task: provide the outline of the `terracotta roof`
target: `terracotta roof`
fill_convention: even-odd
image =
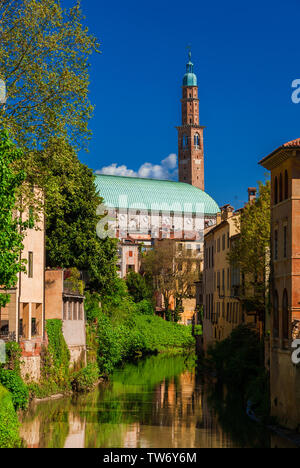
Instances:
[[[300,147],[300,138],[293,140],[286,143],[281,146],[285,147]]]
[[[259,164],[263,165],[263,163],[269,159],[272,156],[282,149],[287,148],[300,148],[300,138],[293,140],[285,143],[273,151],[268,155],[265,157],[260,161],[259,160]]]

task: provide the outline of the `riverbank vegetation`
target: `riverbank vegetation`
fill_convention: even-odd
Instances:
[[[0,448],[19,448],[21,445],[21,440],[19,436],[19,425],[18,418],[13,405],[11,393],[7,390],[0,384]]]
[[[194,339],[192,335],[191,328],[164,320],[154,314],[154,308],[151,300],[144,299],[136,303],[128,292],[126,284],[123,280],[119,280],[118,294],[102,299],[96,294],[87,294],[86,305],[88,328],[87,334],[88,338],[89,359],[97,362],[100,372],[105,375],[110,374],[115,367],[126,361],[131,361],[148,354],[153,354],[166,351],[190,350],[194,345]]]
[[[215,372],[219,384],[226,389],[225,406],[233,398],[243,406],[246,412],[247,403],[251,402],[252,408],[257,416],[264,421],[268,420],[270,410],[269,391],[269,379],[264,364],[264,347],[257,333],[243,324],[232,331],[231,335],[226,339],[217,343],[209,349],[207,363],[210,369]]]

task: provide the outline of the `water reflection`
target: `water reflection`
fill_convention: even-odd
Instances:
[[[257,426],[244,418],[244,412],[238,417],[238,411],[233,414],[230,408],[225,409],[209,397],[210,393],[195,370],[195,362],[193,357],[177,356],[158,356],[149,358],[135,365],[129,364],[114,374],[110,382],[100,386],[92,393],[76,397],[42,403],[32,406],[27,414],[23,417],[21,433],[29,447],[52,448],[84,448],[115,448],[119,447],[132,448],[140,447],[151,448],[246,447],[264,446],[269,447],[273,445],[272,436],[264,430],[259,431]],[[276,446],[285,445],[276,435]],[[242,427],[244,436],[240,437]]]

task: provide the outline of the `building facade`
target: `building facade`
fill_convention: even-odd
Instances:
[[[47,269],[45,273],[45,309],[46,319],[57,319],[62,320],[62,331],[70,352],[70,356],[71,364],[86,363],[86,339],[84,301],[83,291],[79,291],[79,289],[70,278],[70,271],[62,269]]]
[[[209,230],[205,235],[204,248],[204,266],[203,283],[204,287],[203,298],[204,304],[203,327],[203,342],[205,352],[209,346],[228,337],[234,327],[242,323],[242,315],[241,306],[238,296],[238,289],[240,285],[240,276],[238,271],[234,271],[230,266],[227,257],[232,244],[238,233],[238,227],[236,223],[236,219],[239,215],[233,212],[233,208],[227,204],[222,210],[221,214],[217,218],[217,225]]]
[[[10,295],[10,301],[8,305],[0,311],[0,339],[7,341],[15,341],[19,342],[22,349],[22,362],[21,371],[23,376],[27,375],[33,379],[38,380],[40,373],[40,357],[41,349],[45,336],[45,310],[44,287],[45,282],[44,278],[45,262],[45,224],[44,215],[41,213],[40,220],[26,230],[23,242],[24,247],[20,257],[27,261],[26,268],[26,272],[19,273],[16,285],[12,290],[7,291]],[[30,210],[26,210],[19,215],[22,221],[28,221],[30,214]],[[37,197],[41,195],[39,189],[35,188]]]
[[[33,227],[26,230],[23,242],[24,247],[21,256],[27,262],[26,267],[26,272],[19,273],[16,287],[8,292],[10,295],[10,302],[0,313],[0,338],[9,340],[24,341],[29,341],[34,338],[42,340],[44,336],[44,322],[45,318],[44,309],[44,279],[45,257],[45,244],[44,239],[45,233],[44,216],[41,215],[39,222]],[[28,209],[20,216],[23,221],[27,221],[29,216]]]
[[[244,311],[242,298],[244,285],[242,276],[239,269],[230,265],[228,258],[228,254],[240,236],[240,229],[239,222],[241,209],[234,212],[234,208],[229,205],[225,205],[221,210],[217,217],[217,225],[207,229],[204,239],[204,261],[203,284],[203,340],[204,352],[211,345],[218,341],[226,339],[236,327],[244,323],[253,328],[260,331],[261,326],[256,313],[246,312]],[[248,188],[248,203],[252,203],[256,198],[256,188]]]
[[[300,419],[300,368],[292,362],[292,340],[300,338],[300,139],[283,144],[259,163],[265,168],[271,171],[271,305],[272,303],[270,320],[265,321],[270,323],[270,339],[266,339],[266,353],[269,357],[268,365],[270,372],[271,412],[281,425],[293,429],[299,429]]]

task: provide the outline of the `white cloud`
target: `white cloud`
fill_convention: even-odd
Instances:
[[[177,178],[178,171],[177,168],[177,154],[171,154],[159,163],[161,164],[154,164],[147,162],[142,164],[137,171],[130,169],[125,165],[118,166],[117,163],[114,163],[101,169],[96,171],[97,174],[114,175],[118,176],[133,177],[147,178],[162,179],[170,179],[172,180]]]

